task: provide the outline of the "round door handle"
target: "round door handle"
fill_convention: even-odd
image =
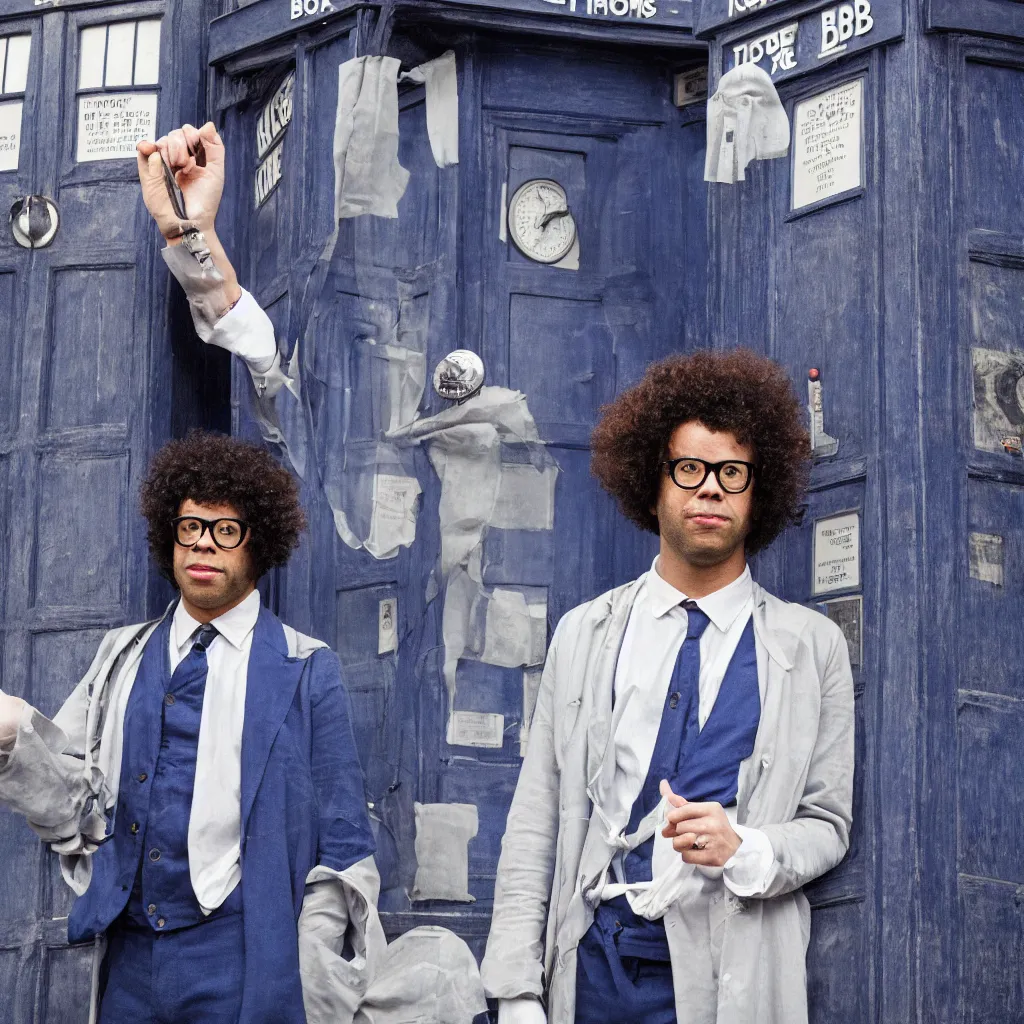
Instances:
[[[31,249],[40,249],[49,246],[55,238],[59,225],[59,214],[56,204],[44,195],[29,195],[17,199],[11,207],[9,224],[14,239],[19,246]]]

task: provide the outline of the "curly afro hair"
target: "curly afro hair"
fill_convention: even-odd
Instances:
[[[650,510],[657,504],[663,462],[672,433],[683,423],[696,420],[712,431],[733,433],[741,444],[752,446],[757,467],[753,496],[751,529],[745,544],[750,555],[768,546],[788,524],[799,519],[809,474],[810,447],[800,404],[785,370],[773,361],[746,349],[723,353],[704,351],[688,356],[674,356],[650,366],[642,380],[602,409],[602,418],[592,434],[592,471],[606,490],[618,501],[622,513],[644,530],[659,534],[658,520]]]
[[[173,583],[173,560],[174,542],[170,525],[185,500],[208,505],[230,504],[250,526],[248,545],[255,579],[259,579],[271,569],[286,563],[307,524],[294,478],[265,449],[224,435],[194,430],[183,439],[169,442],[155,454],[140,492],[140,510],[148,522],[148,539],[151,552],[163,575]]]

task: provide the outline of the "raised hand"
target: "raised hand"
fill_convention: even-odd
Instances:
[[[164,237],[169,240],[179,237],[184,231],[194,227],[205,233],[212,233],[224,186],[225,166],[225,147],[213,123],[208,122],[198,129],[188,123],[153,142],[144,139],[137,144],[137,163],[144,201]],[[187,220],[183,222],[176,214],[166,188],[163,164],[165,160],[182,192]]]

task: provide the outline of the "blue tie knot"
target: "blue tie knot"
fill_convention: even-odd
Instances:
[[[694,601],[685,601],[683,607],[687,613],[687,640],[694,639],[699,640],[710,623],[709,617],[702,611],[698,607]]]
[[[199,627],[193,635],[193,650],[199,650],[205,653],[208,649],[218,634],[216,627],[209,623]]]

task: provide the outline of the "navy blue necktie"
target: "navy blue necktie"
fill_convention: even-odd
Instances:
[[[204,681],[208,670],[207,659],[207,651],[218,634],[216,627],[208,623],[199,627],[192,635],[192,647],[188,655],[179,663],[170,680],[169,692],[179,690],[191,683],[198,682],[201,677]]]
[[[640,794],[633,807],[626,834],[636,830],[644,816],[654,809],[660,800],[660,780],[673,780],[699,734],[700,639],[710,623],[709,617],[690,600],[682,604],[687,613],[687,633],[677,657],[662,713],[661,722],[649,770]],[[654,841],[649,840],[627,855],[625,862],[626,877],[630,881],[651,880],[651,857]]]

